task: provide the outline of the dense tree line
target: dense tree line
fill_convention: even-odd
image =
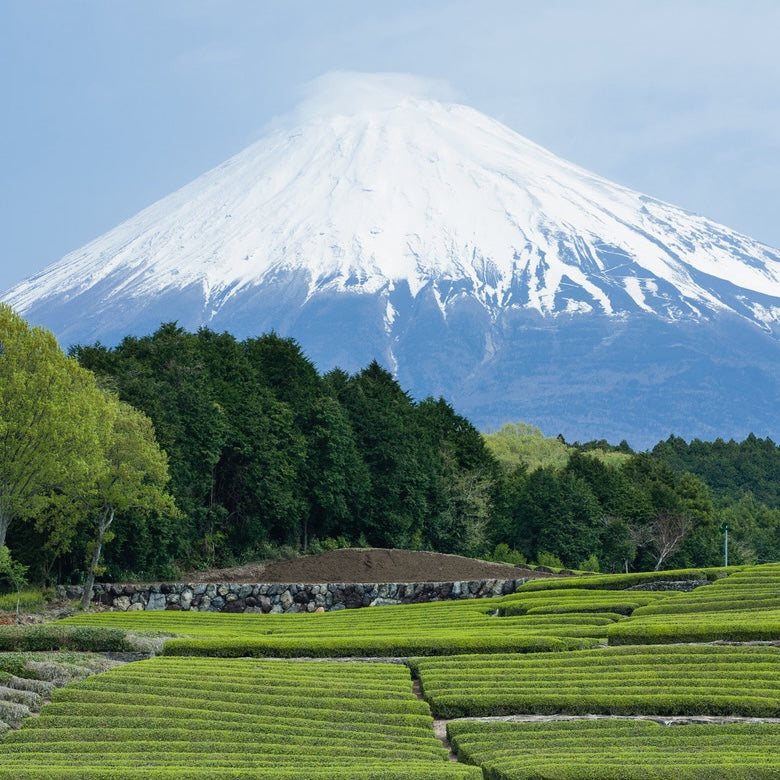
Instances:
[[[770,439],[759,438],[751,434],[741,442],[719,439],[709,443],[696,439],[688,443],[678,437],[672,436],[654,447],[651,453],[677,471],[688,471],[697,475],[710,487],[721,521],[727,524],[733,541],[731,561],[764,562],[780,560],[780,448]]]
[[[722,562],[722,523],[730,524],[733,563],[780,559],[779,448],[770,441],[750,437],[744,442],[687,443],[672,437],[649,452],[635,454],[624,441],[615,448],[604,441],[571,444],[518,422],[484,436],[443,399],[413,400],[377,362],[352,375],[336,369],[321,375],[294,341],[273,333],[242,341],[204,328],[193,334],[169,323],[145,338],[127,337],[117,347],[81,346],[58,358],[95,390],[95,420],[113,420],[101,445],[103,470],[61,457],[59,467],[75,473],[86,467],[92,492],[74,491],[51,479],[28,498],[15,503],[0,493],[0,531],[7,529],[8,547],[35,579],[83,581],[103,552],[107,577],[174,577],[187,568],[227,565],[289,552],[324,549],[336,545],[392,546],[612,571],[717,564]],[[121,466],[128,491],[107,501],[111,485],[102,474],[118,473]],[[79,415],[56,417],[52,430],[82,434]],[[23,507],[25,522],[9,522],[8,506]],[[157,485],[156,501],[144,500],[142,488]],[[147,442],[133,460],[131,441]],[[114,398],[111,414],[96,399]],[[159,490],[169,476],[170,501]],[[0,423],[5,426],[8,407],[1,408]]]
[[[141,527],[130,513],[116,524],[116,537],[106,559],[118,570],[159,571],[173,561],[186,565],[220,565],[263,556],[281,544],[302,551],[329,538],[351,543],[433,549],[466,554],[484,553],[489,547],[489,522],[500,470],[478,431],[442,399],[414,402],[390,374],[375,362],[352,377],[337,369],[321,376],[293,340],[270,334],[240,342],[228,334],[202,329],[193,335],[169,323],[147,338],[127,338],[114,350],[98,345],[73,350],[82,365],[105,379],[122,398],[153,418],[158,440],[170,459],[171,487],[181,514],[158,529],[148,522]]]

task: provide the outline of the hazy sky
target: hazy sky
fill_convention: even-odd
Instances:
[[[310,80],[333,70],[406,73],[440,81],[441,91],[490,115],[557,154],[617,182],[707,216],[780,248],[780,4],[774,0],[533,0],[395,0],[388,2],[357,0],[0,0],[0,291],[53,262],[237,152],[261,135],[265,123],[295,107]]]

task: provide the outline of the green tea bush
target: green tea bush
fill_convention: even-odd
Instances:
[[[30,625],[0,625],[0,651],[37,651],[70,650],[89,652],[122,652],[134,650],[134,646],[126,639],[125,632],[119,629],[94,626],[79,626],[65,625],[61,623]]]
[[[780,639],[780,608],[754,611],[745,610],[737,612],[719,611],[708,613],[682,613],[676,616],[670,614],[633,617],[607,628],[609,645],[642,644],[665,644],[677,642],[696,642],[729,641],[733,642],[776,641]]]
[[[150,631],[189,637],[167,641],[164,653],[169,654],[216,655],[223,657],[276,655],[282,657],[324,656],[399,656],[472,652],[487,653],[502,651],[535,652],[591,646],[598,640],[606,641],[608,625],[616,619],[604,613],[597,615],[525,615],[497,619],[494,614],[502,602],[501,597],[341,611],[322,614],[228,614],[200,612],[113,612],[79,615],[60,622],[66,625],[82,625],[114,627],[137,634]]]
[[[281,657],[285,658],[306,657],[376,656],[445,655],[472,653],[516,652],[528,653],[562,651],[589,644],[577,639],[570,641],[559,638],[543,636],[511,636],[495,637],[439,636],[399,637],[358,637],[339,639],[312,639],[282,638],[232,640],[228,639],[177,639],[166,642],[163,653],[167,656],[201,656],[226,658],[245,657]]]

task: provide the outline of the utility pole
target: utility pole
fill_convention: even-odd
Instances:
[[[728,568],[728,524],[724,522],[721,526],[720,529],[724,536],[724,566]]]

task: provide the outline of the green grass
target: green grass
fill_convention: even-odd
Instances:
[[[39,590],[26,590],[18,594],[14,592],[0,594],[0,612],[16,612],[18,602],[20,611],[27,612],[42,608],[45,604],[45,600],[43,592]]]

